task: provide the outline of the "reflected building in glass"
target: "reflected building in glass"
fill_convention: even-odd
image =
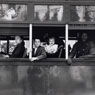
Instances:
[[[42,21],[40,22],[49,21],[54,21],[61,22],[63,19],[63,6],[61,5],[35,5],[34,8],[34,19],[37,21]]]
[[[57,6],[53,5],[51,6],[49,6],[49,13],[50,11],[49,16],[49,20],[54,21],[62,22],[61,21],[63,20],[63,6],[58,5],[60,6],[56,5]]]
[[[79,22],[94,22],[95,20],[95,6],[88,6],[84,5],[86,6],[71,6],[71,12],[70,10],[71,14],[71,21],[74,22],[74,21]]]
[[[27,5],[11,4],[0,4],[0,21],[25,21],[27,18]]]
[[[89,21],[94,22],[95,22],[95,6],[88,6],[86,7],[89,19]]]
[[[47,20],[48,16],[47,17],[48,11],[48,6],[46,5],[35,5],[34,10],[34,16],[35,20],[40,21],[42,22]]]
[[[81,22],[85,22],[85,6],[76,6],[76,13],[78,16],[78,21]]]

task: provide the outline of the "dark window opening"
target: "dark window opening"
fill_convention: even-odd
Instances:
[[[46,51],[48,59],[49,58],[65,58],[65,27],[63,26],[58,27],[60,26],[33,26],[33,39],[39,38],[41,40],[42,44]],[[52,45],[52,49],[51,51],[50,44],[50,40],[55,40],[54,44]]]
[[[69,43],[73,44],[72,45],[71,54],[70,52],[70,57],[75,58],[73,57],[78,58],[84,56],[95,54],[95,39],[94,34],[95,36],[95,30],[69,30]]]
[[[16,47],[15,42],[15,36],[22,36],[24,40],[25,44],[25,47],[27,51],[29,47],[29,27],[1,27],[0,30],[0,56],[3,57],[5,57],[2,55],[11,55],[15,47]]]

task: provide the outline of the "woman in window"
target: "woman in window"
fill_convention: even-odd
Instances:
[[[49,38],[49,45],[46,45],[45,49],[47,53],[47,57],[52,58],[56,57],[56,53],[58,49],[58,45],[56,44],[55,43],[55,39],[56,38],[53,37]]]
[[[22,36],[15,36],[16,47],[15,48],[13,52],[12,51],[12,55],[9,56],[12,58],[22,58],[25,51],[25,47],[24,44],[25,44]]]

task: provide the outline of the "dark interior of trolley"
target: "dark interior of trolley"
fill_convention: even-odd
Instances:
[[[60,45],[64,43],[64,50],[65,48],[65,26],[61,26],[55,25],[56,26],[52,25],[54,26],[43,26],[45,25],[41,26],[43,25],[39,26],[41,25],[35,26],[34,24],[33,29],[32,39],[39,38],[43,44],[48,44],[48,40],[50,37],[54,37],[55,39],[55,44],[56,44]],[[6,48],[4,52],[7,53],[11,53],[9,52],[13,53],[10,50],[11,47],[10,46],[11,42],[14,42],[14,37],[18,35],[21,36],[19,35],[23,36],[23,38],[25,42],[27,50],[29,49],[29,27],[12,27],[14,28],[10,27],[4,27],[0,28],[0,39],[2,44],[3,42],[6,43]],[[93,41],[95,40],[94,34],[95,36],[95,30],[87,29],[72,29],[70,30],[69,28],[68,37],[68,43],[70,47],[70,51],[71,51],[74,45],[78,40],[81,34],[83,33],[87,33],[88,37],[89,42],[90,41],[94,40]],[[56,57],[54,56],[53,58],[56,58],[57,56]],[[63,43],[59,43],[61,42],[63,41]],[[65,56],[65,51],[64,54]],[[4,46],[3,48],[5,48]],[[64,56],[63,58],[65,58]]]
[[[60,40],[61,42],[62,40],[65,45],[65,26],[59,26],[55,25],[57,26],[33,26],[33,39],[38,38],[42,41],[40,42],[47,43],[48,43],[48,39],[51,37],[54,37],[55,38],[55,42],[56,44],[60,44]],[[0,38],[1,42],[5,42],[6,44],[6,50],[3,52],[7,53],[11,53],[9,52],[9,48],[11,41],[14,41],[14,37],[18,35],[19,35],[23,36],[24,40],[25,42],[26,40],[26,44],[29,43],[29,27],[24,27],[26,28],[20,27],[12,27],[14,28],[10,27],[4,27],[0,28]],[[73,45],[77,39],[77,33],[80,33],[85,30],[79,30],[81,31],[76,30],[72,30],[70,31],[69,32],[69,38],[71,46],[73,47]],[[29,47],[30,46],[25,47],[28,49]],[[87,30],[84,32],[88,32]]]

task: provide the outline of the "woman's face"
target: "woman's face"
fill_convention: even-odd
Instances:
[[[49,39],[49,45],[54,45],[55,43],[55,39]]]
[[[22,41],[21,38],[18,36],[16,36],[15,39],[16,44],[22,43],[20,42]]]

